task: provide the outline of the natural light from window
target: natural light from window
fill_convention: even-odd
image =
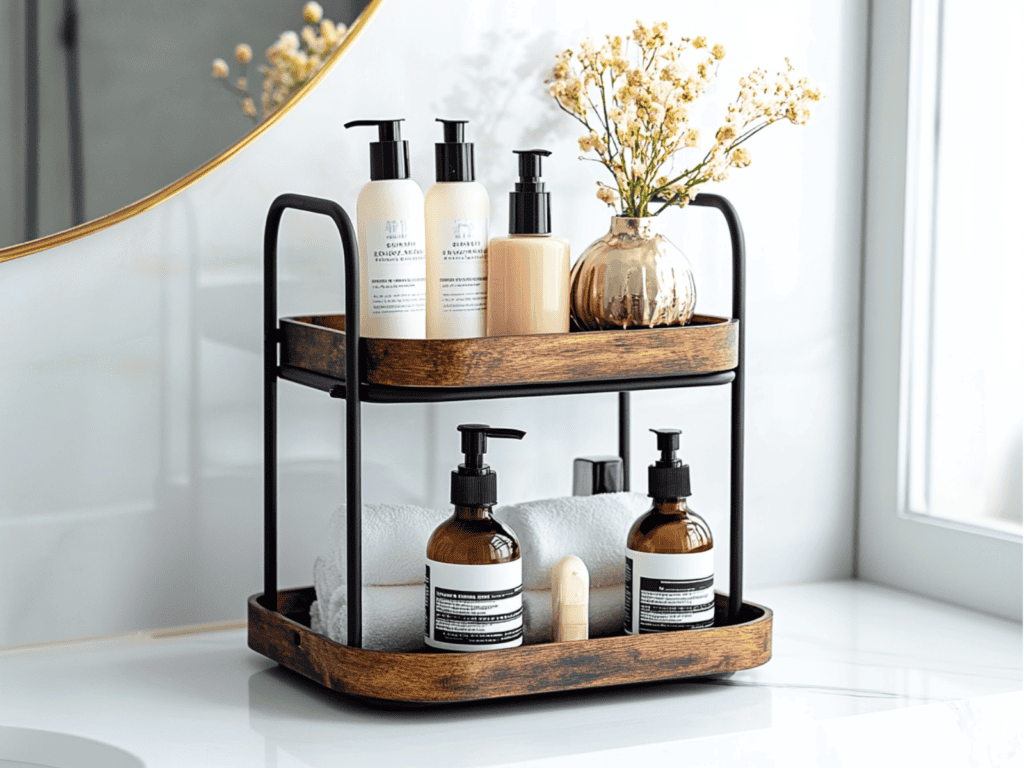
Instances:
[[[1022,401],[1024,397],[1024,246],[1021,241],[1024,212],[1024,157],[1019,138],[1024,116],[1017,78],[1024,69],[1024,50],[1018,41],[1024,28],[1024,3],[968,0],[945,0],[934,5],[933,38],[923,53],[934,66],[923,66],[917,174],[908,175],[918,197],[916,231],[908,265],[909,331],[904,337],[910,348],[904,362],[905,472],[905,513],[987,528],[998,535],[1020,536],[1022,516]]]

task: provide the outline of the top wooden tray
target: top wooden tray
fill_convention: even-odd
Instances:
[[[725,372],[737,367],[739,322],[722,318],[696,315],[689,325],[683,327],[441,340],[361,338],[362,365],[366,383],[400,387],[481,387],[693,375]],[[280,363],[340,380],[344,379],[345,315],[319,315],[280,319]]]

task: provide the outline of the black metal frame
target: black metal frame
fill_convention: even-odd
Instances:
[[[629,490],[630,422],[630,391],[732,384],[731,396],[730,566],[728,613],[730,623],[738,618],[742,604],[743,550],[743,476],[745,253],[743,232],[734,207],[722,196],[700,193],[689,205],[716,208],[724,215],[729,229],[733,264],[732,317],[740,322],[737,367],[722,373],[682,376],[466,388],[394,387],[363,383],[360,367],[359,259],[352,226],[344,209],[330,200],[288,193],[273,200],[266,221],[264,245],[264,421],[265,438],[264,585],[263,606],[278,611],[277,570],[277,381],[278,377],[327,392],[333,397],[346,399],[346,413],[348,641],[350,647],[362,648],[361,455],[361,402],[395,403],[436,402],[607,392],[618,392],[619,455],[623,458],[625,487]],[[282,215],[288,208],[329,216],[337,224],[344,253],[346,333],[344,381],[294,367],[278,365],[278,347],[280,339],[277,310],[277,243]]]

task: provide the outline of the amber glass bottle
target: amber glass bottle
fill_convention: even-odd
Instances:
[[[677,458],[680,430],[660,429],[655,431],[662,457],[648,469],[649,495],[653,500],[652,508],[634,523],[627,537],[624,629],[629,634],[633,634],[705,628],[713,625],[714,613],[713,568],[713,541],[709,525],[687,506],[686,498],[690,495],[689,467]]]
[[[485,565],[511,562],[520,558],[519,545],[514,533],[491,515],[493,506],[456,506],[454,515],[437,528],[429,539],[427,547],[427,559],[444,563],[470,565]]]
[[[465,461],[452,473],[451,500],[455,507],[455,513],[434,531],[427,544],[425,578],[425,643],[433,649],[451,651],[476,651],[515,647],[523,643],[522,592],[522,567],[519,544],[514,533],[491,515],[497,499],[496,473],[483,463],[487,437],[520,439],[526,434],[520,430],[498,429],[480,424],[459,425]]]
[[[655,499],[652,508],[634,523],[628,535],[627,548],[640,552],[670,554],[697,553],[712,550],[713,540],[709,526],[703,518],[688,508],[685,497],[678,499]]]

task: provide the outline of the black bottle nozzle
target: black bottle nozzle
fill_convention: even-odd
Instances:
[[[516,191],[533,191],[540,192],[544,190],[544,183],[540,180],[542,173],[542,157],[551,156],[551,151],[540,149],[531,150],[514,150],[513,152],[519,156],[519,181],[516,186]],[[537,185],[537,189],[531,189],[521,188],[525,185]]]
[[[656,499],[680,499],[691,495],[688,465],[683,465],[675,453],[679,449],[681,429],[651,429],[657,436],[657,446],[661,454],[661,458],[648,468],[649,496]]]
[[[657,461],[658,466],[679,466],[680,462],[675,452],[679,449],[681,430],[675,429],[651,429],[649,430],[657,435],[657,448],[662,454],[661,458]]]
[[[370,170],[371,180],[407,179],[410,175],[408,142],[401,139],[401,123],[405,119],[393,119],[391,120],[356,120],[344,124],[345,128],[364,126],[374,126],[378,128],[378,142],[370,143]]]
[[[464,127],[468,120],[449,120],[438,118],[435,120],[443,124],[444,143],[435,144],[435,159],[436,181],[441,182],[462,182],[475,181],[474,144],[464,142]]]
[[[464,142],[464,125],[469,121],[465,120],[450,120],[437,118],[436,121],[443,124],[444,140],[445,143],[460,143]]]
[[[483,461],[483,457],[487,450],[487,437],[521,439],[526,433],[520,430],[501,428],[494,428],[484,424],[464,424],[457,427],[462,434],[461,449],[465,455],[464,462],[452,472],[451,487],[451,503],[458,506],[476,507],[493,505],[497,500],[496,474]]]
[[[545,191],[545,185],[541,178],[542,158],[552,155],[550,151],[542,149],[514,150],[519,157],[519,179],[515,185],[515,191],[510,193],[510,217],[509,230],[510,234],[549,234],[551,230],[550,225],[550,193]]]

